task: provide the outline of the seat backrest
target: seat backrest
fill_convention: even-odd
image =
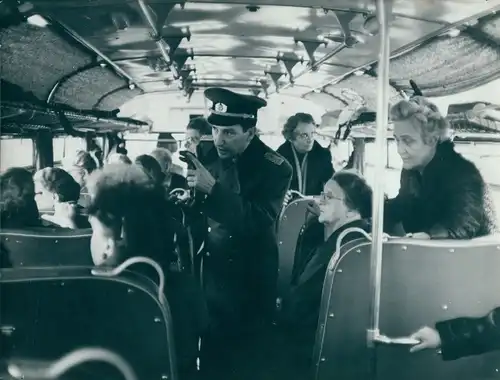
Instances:
[[[16,358],[29,358],[52,361],[77,348],[93,346],[111,350],[124,358],[136,372],[139,379],[175,379],[176,369],[169,304],[163,295],[158,296],[158,287],[149,279],[136,273],[126,271],[115,277],[95,277],[89,268],[60,268],[21,268],[1,270],[0,283],[2,290],[2,329],[12,333],[3,335],[2,352],[5,359]],[[101,363],[89,363],[78,367],[68,375],[71,379],[92,378],[121,379],[121,375]]]
[[[438,321],[467,316],[476,317],[483,316],[500,304],[500,239],[482,239],[466,241],[437,240],[393,239],[383,244],[380,304],[380,333],[392,337],[408,336],[423,326],[432,326]],[[348,380],[362,378],[385,379],[392,378],[395,373],[400,380],[425,379],[429,380],[446,379],[464,380],[493,378],[497,375],[500,351],[450,362],[443,362],[432,350],[416,354],[409,354],[408,346],[397,347],[380,344],[376,346],[377,374],[371,373],[372,349],[367,348],[367,329],[370,324],[369,316],[371,299],[370,268],[370,242],[364,242],[354,246],[347,246],[339,258],[332,259],[324,283],[322,304],[315,349],[316,379],[324,380],[336,377]]]
[[[90,242],[92,233],[91,229],[74,230],[64,229],[40,228],[32,228],[28,230],[0,230],[0,240],[2,247],[2,258],[1,267],[20,267],[69,266],[92,265],[92,260],[90,250]]]
[[[305,199],[299,199],[288,204],[282,213],[279,221],[278,228],[279,260],[278,293],[279,298],[288,293],[290,287],[294,265],[296,248],[299,236],[311,213],[307,210],[311,200]]]

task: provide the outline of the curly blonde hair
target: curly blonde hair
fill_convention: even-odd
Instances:
[[[442,142],[450,139],[450,126],[448,121],[440,112],[437,106],[422,96],[417,96],[409,100],[403,100],[394,105],[390,111],[390,116],[392,121],[409,121],[421,131],[422,140],[426,143],[430,143],[434,138],[438,142]]]

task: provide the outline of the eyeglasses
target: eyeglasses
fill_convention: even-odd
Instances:
[[[343,201],[344,199],[341,197],[336,196],[330,193],[321,192],[319,197],[320,201],[324,201],[335,200]]]
[[[305,133],[306,132],[298,134],[295,135],[296,139],[305,140],[313,140],[317,134],[316,135],[316,132]]]

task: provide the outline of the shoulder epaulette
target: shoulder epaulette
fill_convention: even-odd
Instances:
[[[267,160],[275,164],[276,165],[280,165],[284,162],[284,158],[281,157],[273,153],[269,152],[266,152],[264,156]]]

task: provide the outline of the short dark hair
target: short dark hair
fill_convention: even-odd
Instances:
[[[71,175],[61,168],[47,167],[35,173],[34,178],[35,181],[40,183],[42,187],[51,193],[58,194],[60,202],[77,202],[80,197],[80,186]]]
[[[311,114],[305,113],[297,113],[289,117],[285,123],[282,130],[282,134],[286,140],[293,140],[294,136],[293,133],[297,127],[299,123],[311,123],[316,125],[314,119]]]
[[[352,170],[341,170],[343,171],[336,172],[332,178],[342,189],[345,195],[345,205],[351,209],[358,211],[362,218],[370,218],[372,215],[372,189],[365,179],[358,173]]]
[[[1,228],[21,228],[39,225],[39,214],[35,199],[35,194],[33,178],[30,172],[23,168],[10,168],[0,175],[0,202]]]
[[[192,129],[198,131],[202,136],[207,135],[211,135],[212,131],[212,127],[204,117],[199,117],[191,119],[187,126],[187,129]]]
[[[136,157],[135,161],[134,163],[143,169],[146,174],[157,184],[162,184],[165,179],[165,174],[162,170],[161,166],[157,160],[151,155],[144,154]]]
[[[167,202],[164,189],[153,183],[148,175],[137,165],[115,164],[110,164],[90,175],[88,186],[91,199],[88,209],[88,214],[95,217],[107,227],[113,230],[116,235],[124,231],[127,255],[147,255],[161,264],[170,263],[175,255],[172,248],[171,237],[168,233],[168,223]]]

